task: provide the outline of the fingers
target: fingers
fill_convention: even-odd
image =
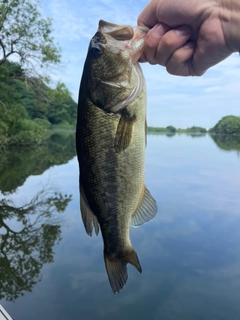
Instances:
[[[140,60],[142,63],[147,61],[151,64],[159,64],[166,67],[168,72],[175,75],[182,75],[184,76],[191,75],[191,66],[189,61],[193,55],[195,46],[193,42],[189,40],[191,36],[191,28],[188,26],[181,26],[177,28],[173,29],[166,25],[162,23],[155,26],[148,33],[146,37],[145,44],[144,52]]]
[[[195,43],[193,42],[188,42],[188,43],[174,52],[169,59],[166,64],[166,68],[169,73],[174,75],[185,76],[192,76],[197,75],[194,71],[192,67],[192,61],[191,59],[193,56],[195,48]]]
[[[160,42],[161,38],[163,37],[166,32],[170,30],[170,27],[164,24],[156,24],[148,33],[145,40],[145,45],[144,52],[140,60],[142,62],[148,62],[151,64],[158,64],[158,56],[157,58],[158,49]]]

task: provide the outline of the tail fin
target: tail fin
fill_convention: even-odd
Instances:
[[[126,255],[117,256],[113,257],[109,255],[104,251],[104,255],[105,265],[111,287],[114,293],[115,294],[120,293],[119,292],[125,285],[127,281],[128,277],[127,269],[126,265],[129,263],[136,267],[136,268],[141,274],[142,270],[142,269],[136,252],[132,249],[125,254]]]

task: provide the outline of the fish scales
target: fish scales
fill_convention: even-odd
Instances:
[[[137,255],[132,247],[129,235],[129,229],[134,215],[141,211],[139,215],[140,224],[151,219],[157,212],[156,202],[146,190],[144,183],[144,170],[146,123],[146,89],[141,69],[138,63],[132,64],[127,61],[127,47],[117,53],[107,52],[107,46],[109,39],[103,36],[109,32],[98,31],[90,44],[88,55],[85,64],[80,87],[77,131],[76,135],[77,143],[77,150],[80,170],[81,211],[87,233],[91,235],[95,226],[96,234],[99,223],[104,244],[104,259],[112,290],[116,293],[124,286],[127,280],[126,264],[131,262],[141,273],[141,268]],[[115,25],[100,21],[99,30],[105,29],[100,25],[104,25],[107,30],[120,30],[125,27]],[[106,58],[100,64],[99,52],[90,52],[102,45],[101,51],[106,52]],[[145,196],[148,203],[146,211],[140,209]],[[117,51],[114,47],[111,51]],[[131,93],[133,97],[129,99]],[[132,29],[127,27],[133,33]]]
[[[137,132],[132,134],[133,138],[127,150],[123,153],[116,153],[114,147],[114,140],[120,116],[116,115],[106,114],[100,109],[94,110],[97,108],[90,101],[81,104],[86,107],[82,112],[82,126],[89,124],[90,129],[88,132],[86,127],[86,138],[81,149],[82,159],[81,177],[86,191],[86,195],[90,200],[92,210],[97,215],[101,228],[106,250],[110,253],[117,251],[121,251],[121,243],[127,241],[123,235],[123,231],[129,229],[131,217],[128,212],[135,212],[143,188],[144,174],[145,133],[145,115],[144,108],[141,108],[142,112],[133,130]],[[91,130],[92,126],[92,122],[96,130]],[[111,245],[114,239],[117,245]],[[134,104],[138,107],[138,99]],[[142,101],[143,92],[139,98]],[[113,233],[116,237],[111,237]],[[142,116],[143,120],[139,121]]]

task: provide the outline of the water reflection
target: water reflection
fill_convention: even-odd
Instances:
[[[54,262],[54,257],[53,246],[61,240],[61,227],[59,219],[54,216],[54,212],[63,213],[71,200],[72,195],[64,195],[55,191],[47,187],[38,192],[28,203],[20,206],[15,204],[13,200],[4,198],[0,202],[0,295],[0,299],[4,298],[9,301],[14,301],[26,291],[32,291],[33,286],[41,280],[40,272],[44,264]]]
[[[149,135],[146,156],[146,184],[159,205],[159,213],[155,219],[140,228],[131,228],[131,239],[142,265],[143,272],[140,276],[132,266],[128,266],[129,280],[126,287],[117,297],[112,294],[104,267],[102,250],[103,244],[101,238],[95,236],[89,239],[82,224],[79,211],[78,178],[78,166],[76,158],[61,166],[57,166],[40,176],[29,177],[23,186],[11,197],[16,205],[19,198],[30,192],[34,195],[33,190],[38,183],[48,179],[51,171],[51,183],[57,183],[62,193],[72,193],[73,197],[64,214],[64,222],[61,226],[60,244],[52,248],[55,262],[43,266],[35,281],[42,275],[41,281],[32,286],[32,292],[27,292],[13,303],[1,298],[0,302],[14,319],[35,320],[65,320],[71,317],[92,320],[130,320],[134,319],[143,320],[147,319],[160,320],[201,320],[205,319],[216,320],[240,320],[240,314],[240,217],[239,213],[240,205],[240,179],[239,160],[234,152],[225,152],[217,147],[210,136],[197,139],[181,134],[169,139],[164,135]],[[0,259],[0,279],[2,287],[4,268]],[[14,228],[6,218],[4,222],[16,232],[20,229]],[[56,221],[49,225],[61,225]],[[56,213],[55,218],[62,216]]]
[[[226,135],[211,135],[211,137],[218,147],[223,150],[228,151],[237,151],[238,157],[240,154],[240,136]]]
[[[187,136],[191,136],[193,138],[199,138],[204,137],[208,134],[204,133],[188,133]]]
[[[14,193],[18,187],[23,185],[27,178],[31,175],[39,175],[52,166],[66,163],[76,155],[75,146],[75,135],[71,132],[56,133],[52,134],[45,144],[32,146],[31,147],[21,148],[14,147],[1,154],[0,165],[0,191],[3,193]]]
[[[168,137],[185,136],[189,136],[193,138],[204,137],[208,134],[206,133],[193,133],[173,132],[167,133],[165,132],[148,132],[148,135],[151,136],[164,136]]]
[[[177,134],[175,133],[167,133],[166,136],[169,137],[173,137]]]

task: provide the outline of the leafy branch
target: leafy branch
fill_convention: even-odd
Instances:
[[[54,43],[53,37],[51,36],[52,30],[52,23],[49,18],[43,19],[40,14],[37,1],[23,0],[5,0],[0,2],[0,66],[11,56],[16,55],[19,57],[19,62],[26,68],[32,68],[35,64],[39,67],[47,66],[60,63],[60,49],[58,45]]]

